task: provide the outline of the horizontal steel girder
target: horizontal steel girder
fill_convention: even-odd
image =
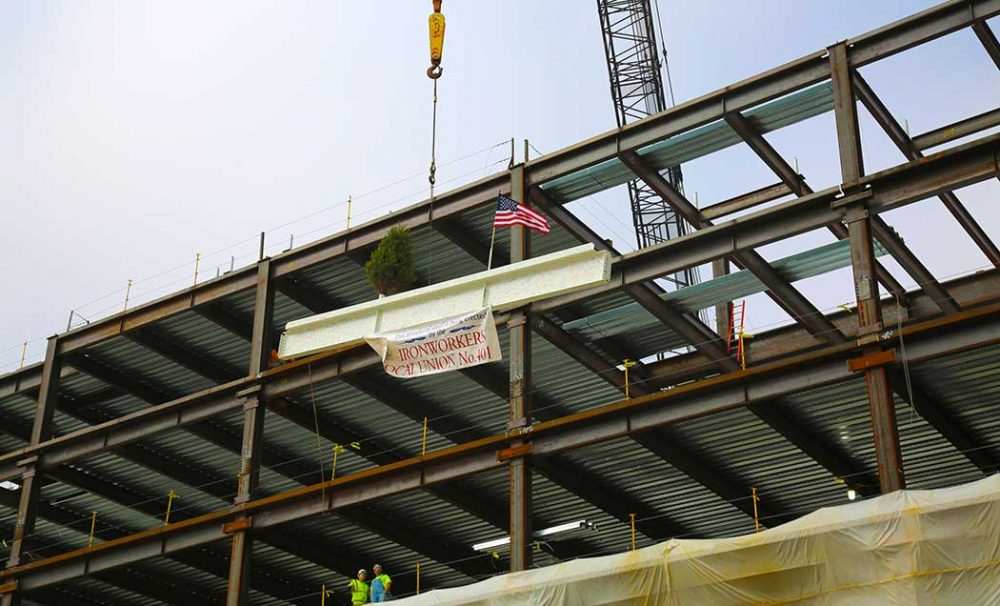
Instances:
[[[705,124],[723,119],[726,113],[744,110],[830,78],[827,54],[823,49],[781,66],[685,103],[620,129],[616,129],[527,163],[525,167],[527,182],[533,186],[616,157],[621,151],[635,150]],[[391,226],[402,223],[411,228],[428,223],[432,213],[434,220],[456,217],[463,212],[488,204],[498,192],[510,192],[508,173],[499,173],[464,187],[413,205],[385,219],[374,221],[274,257],[272,264],[275,280],[309,266],[373,246]],[[850,64],[857,68],[931,41],[1000,14],[1000,0],[952,0],[847,41]],[[256,266],[236,270],[218,278],[66,333],[60,340],[60,352],[67,352],[79,349],[186,309],[190,309],[255,286]]]
[[[813,229],[841,219],[843,197],[838,188],[830,188],[652,247],[618,257],[614,262],[610,285],[532,304],[535,313],[546,313],[606,292],[650,281],[660,276]],[[0,479],[14,478],[19,472],[17,462],[33,454],[44,453],[43,467],[56,465],[158,432],[205,420],[221,413],[237,409],[242,403],[235,392],[253,383],[248,379],[241,379],[50,440],[36,447],[28,447],[0,456]],[[1000,135],[993,135],[960,147],[865,177],[862,182],[871,195],[867,205],[872,212],[886,211],[952,189],[980,181],[1000,174],[997,155],[1000,151]],[[378,355],[365,347],[332,357],[320,355],[327,363],[313,366],[311,380],[316,383],[354,372],[378,362]],[[311,357],[263,374],[264,387],[269,398],[284,395],[309,386],[310,378],[305,371]]]
[[[272,528],[287,522],[504,467],[498,455],[515,440],[524,440],[524,433],[496,435],[320,483],[285,492],[104,543],[3,570],[0,581],[17,578],[23,589],[43,588],[77,577],[225,539],[223,525],[240,515],[250,515],[255,529]],[[729,374],[531,425],[529,433],[533,456],[540,457],[759,402],[858,377],[848,369],[847,361],[863,351],[856,343],[833,346],[742,372]],[[928,321],[886,333],[882,345],[892,347],[904,336],[910,364],[1000,342],[1000,303]]]
[[[860,182],[862,193],[846,197],[838,187],[832,187],[644,249],[623,255],[614,261],[611,282],[605,286],[547,300],[531,305],[535,313],[547,313],[592,297],[650,280],[743,251],[760,247],[773,242],[842,221],[845,213],[844,204],[862,195],[868,211],[875,214],[901,207],[931,196],[986,180],[999,174],[1000,135],[995,134],[950,150],[863,177]]]

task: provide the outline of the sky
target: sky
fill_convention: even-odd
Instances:
[[[70,316],[94,320],[121,310],[129,278],[133,304],[189,286],[200,252],[200,280],[255,260],[258,234],[266,230],[269,255],[343,229],[350,194],[354,224],[425,198],[430,148],[431,84],[425,73],[428,62],[426,23],[431,1],[401,0],[354,2],[171,1],[111,0],[92,2],[0,0],[0,224],[3,228],[3,295],[0,299],[0,374],[16,369],[26,340],[28,362],[41,358],[47,336],[65,330]],[[539,153],[550,152],[615,127],[595,2],[588,0],[444,0],[448,24],[439,94],[438,179],[440,192],[504,168],[510,151],[504,141],[528,139]],[[860,1],[742,0],[687,2],[659,0],[674,93],[680,103],[931,6],[929,0]],[[1000,76],[971,31],[963,31],[862,71],[884,102],[916,134],[995,107],[1000,96]],[[982,269],[987,261],[938,203],[924,202],[885,215],[939,279]],[[777,181],[744,145],[684,165],[686,194],[704,205]],[[832,113],[767,136],[772,145],[794,160],[815,190],[839,182]],[[570,207],[623,251],[634,247],[626,192],[620,187]],[[1000,183],[995,180],[957,192],[993,239],[1000,241]],[[823,310],[852,299],[848,270],[796,284]],[[861,108],[863,147],[868,173],[904,161]],[[818,231],[761,250],[770,261],[832,240]],[[748,302],[748,323],[759,330],[782,320],[782,312],[760,295]],[[891,263],[886,263],[905,284],[913,284]]]

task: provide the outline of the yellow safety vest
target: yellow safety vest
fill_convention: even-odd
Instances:
[[[352,594],[352,602],[354,605],[367,604],[369,600],[368,598],[369,594],[369,585],[366,583],[357,579],[352,579],[350,582],[350,586]]]
[[[376,579],[380,581],[382,585],[383,589],[383,596],[392,593],[390,592],[391,578],[386,574],[384,573],[377,576]]]

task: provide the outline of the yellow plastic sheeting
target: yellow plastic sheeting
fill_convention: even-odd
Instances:
[[[402,600],[408,606],[434,605],[441,606],[583,606],[614,605],[723,606],[751,604],[821,606],[844,605],[857,606],[935,604],[986,605],[1000,602],[1000,475],[947,489],[902,491],[868,500],[819,510],[793,522],[749,536],[712,540],[673,540],[631,552],[604,557],[580,559],[544,568],[496,577],[468,586],[434,591]]]

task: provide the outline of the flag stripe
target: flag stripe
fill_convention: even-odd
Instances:
[[[518,203],[508,196],[498,195],[493,227],[507,227],[515,225],[521,225],[545,234],[549,233],[550,229],[547,221],[543,215],[525,205]]]

